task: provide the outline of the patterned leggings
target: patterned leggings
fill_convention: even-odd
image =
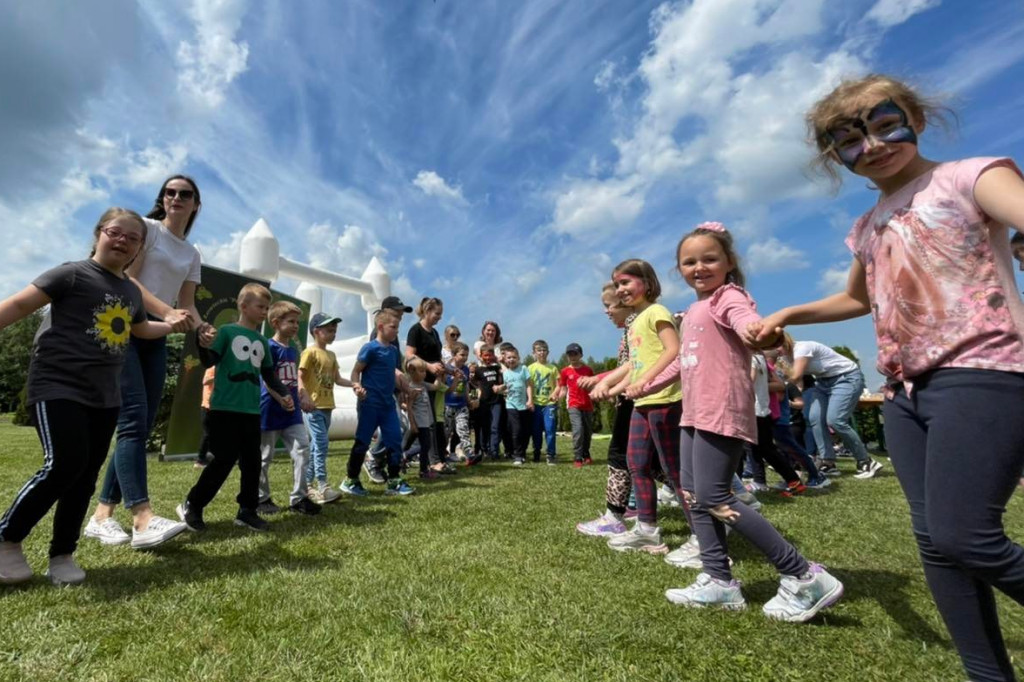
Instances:
[[[444,412],[445,427],[447,435],[449,441],[453,433],[458,435],[460,444],[467,454],[471,451],[471,443],[470,414],[467,406],[459,407],[446,406]]]
[[[627,453],[628,468],[635,492],[639,521],[651,524],[657,524],[657,505],[655,484],[652,475],[652,461],[656,452],[662,468],[681,503],[688,520],[689,512],[680,494],[680,464],[679,457],[681,401],[668,404],[635,406],[631,417]]]

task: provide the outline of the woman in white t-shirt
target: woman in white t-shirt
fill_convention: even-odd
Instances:
[[[873,477],[883,465],[870,457],[862,440],[852,424],[852,417],[865,386],[864,376],[856,363],[826,345],[812,341],[795,342],[789,335],[784,334],[783,352],[792,359],[790,379],[802,387],[802,378],[806,373],[814,376],[817,397],[810,406],[808,417],[821,462],[819,472],[824,475],[835,476],[840,473],[836,465],[829,428],[833,430],[857,461],[857,472],[855,478],[864,479]]]
[[[128,542],[136,549],[150,548],[165,542],[185,529],[185,524],[154,515],[149,498],[147,483],[146,443],[154,422],[166,379],[167,354],[164,339],[144,340],[132,336],[121,376],[122,405],[117,426],[117,444],[107,467],[97,506],[85,529],[85,536],[97,539],[104,545],[116,545]],[[195,293],[200,280],[200,253],[187,239],[202,203],[196,182],[186,176],[176,174],[164,182],[146,219],[148,231],[145,246],[127,272],[142,291],[144,305],[149,316],[171,322],[176,332],[197,329],[202,335],[213,336],[213,327],[202,321],[195,307]],[[130,537],[112,516],[121,500],[133,515],[133,530]]]

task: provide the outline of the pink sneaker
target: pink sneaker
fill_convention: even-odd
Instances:
[[[605,537],[623,533],[628,529],[623,522],[607,513],[591,521],[576,524],[576,529],[581,533],[590,536],[598,536]]]

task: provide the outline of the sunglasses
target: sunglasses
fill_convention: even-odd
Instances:
[[[140,235],[132,233],[125,233],[113,227],[104,227],[99,229],[110,239],[114,241],[124,240],[128,244],[131,246],[137,246],[142,242],[142,238]]]
[[[163,193],[165,197],[172,199],[179,198],[182,200],[190,200],[194,198],[195,194],[194,190],[188,189],[177,190],[173,188],[165,188]]]
[[[462,335],[460,333],[452,332],[451,332],[447,335],[451,338],[458,338]]]

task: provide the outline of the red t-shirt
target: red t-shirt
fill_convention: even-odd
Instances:
[[[567,407],[588,411],[593,411],[593,403],[588,393],[577,386],[577,381],[580,376],[593,376],[594,372],[589,366],[585,365],[575,368],[570,365],[561,370],[559,378],[559,385],[568,387],[568,400]]]

